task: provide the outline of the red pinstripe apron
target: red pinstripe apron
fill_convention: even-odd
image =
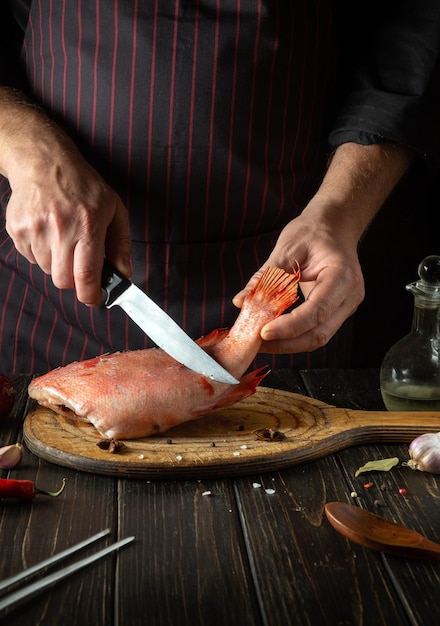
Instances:
[[[195,338],[217,327],[230,326],[238,315],[230,300],[268,255],[282,227],[302,209],[318,184],[326,155],[332,79],[335,70],[334,35],[326,0],[233,0],[129,0],[81,0],[65,2],[33,0],[22,51],[22,64],[30,94],[73,135],[86,157],[118,192],[129,209],[133,244],[133,278]],[[139,348],[150,345],[140,331],[118,310],[90,309],[76,302],[73,292],[59,292],[42,272],[19,256],[5,231],[3,215],[10,191],[4,179],[0,186],[0,268],[2,311],[0,322],[0,369],[7,372],[42,372],[59,365],[114,350]],[[326,347],[311,354],[275,358],[262,354],[258,361],[272,366],[315,367],[346,366],[349,340],[342,333]]]

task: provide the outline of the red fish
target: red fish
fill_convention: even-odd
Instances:
[[[118,439],[134,439],[161,433],[178,424],[199,418],[207,413],[232,404],[252,394],[267,372],[263,373],[261,368],[242,376],[255,358],[261,344],[260,332],[264,325],[278,316],[298,299],[299,267],[291,275],[280,268],[270,267],[263,274],[256,285],[247,295],[234,325],[229,330],[217,329],[196,342],[236,378],[242,377],[238,385],[230,385],[216,382],[183,366],[158,348],[121,352],[100,356],[53,370],[33,380],[28,387],[29,396],[40,404],[60,414],[89,421],[103,437]]]

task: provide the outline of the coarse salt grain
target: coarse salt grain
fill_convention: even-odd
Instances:
[[[179,461],[181,461],[183,457],[180,455],[176,455],[176,459]]]
[[[244,444],[239,447],[242,449],[247,449],[247,445]]]
[[[261,488],[261,484],[256,482],[255,482],[253,483],[252,484],[253,488],[256,489]]]
[[[233,454],[235,456],[240,456],[240,452],[236,451],[234,451]]]
[[[138,459],[142,460],[143,458],[144,460],[144,455],[143,454],[139,454]]]
[[[275,490],[270,488],[266,489],[265,488],[265,492],[270,495],[275,494]]]
[[[208,491],[204,491],[202,494],[202,496],[211,496],[212,494],[212,493],[209,489]]]

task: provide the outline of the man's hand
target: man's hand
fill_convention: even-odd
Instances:
[[[8,178],[12,192],[7,208],[6,228],[18,251],[32,263],[38,264],[45,273],[50,274],[56,287],[63,289],[75,288],[78,299],[86,305],[98,305],[102,299],[100,283],[104,253],[124,275],[131,275],[130,259],[131,245],[127,211],[119,197],[84,159],[72,141],[52,122],[36,108],[18,100],[17,96],[1,88],[0,93],[0,172]]]
[[[292,353],[309,352],[325,345],[348,317],[352,315],[364,297],[364,282],[356,251],[356,244],[345,239],[336,222],[333,233],[330,224],[309,218],[305,212],[288,224],[282,232],[276,246],[271,255],[260,271],[253,277],[244,290],[234,298],[234,304],[241,306],[243,296],[253,285],[257,277],[264,268],[270,265],[282,267],[287,271],[292,271],[297,261],[301,271],[301,290],[305,298],[305,302],[266,325],[262,330],[261,335],[263,342],[259,351],[273,353]]]
[[[357,253],[359,240],[391,191],[412,162],[413,156],[405,147],[391,144],[364,146],[353,144],[342,144],[335,153],[321,187],[301,214],[290,222],[282,231],[274,249],[262,267],[250,280],[246,286],[233,300],[236,306],[240,306],[246,293],[252,288],[265,267],[273,264],[291,272],[295,263],[299,264],[301,272],[301,289],[306,300],[292,311],[281,316],[267,324],[261,331],[263,341],[260,352],[281,353],[309,352],[326,345],[346,319],[354,313],[364,297],[364,281]]]

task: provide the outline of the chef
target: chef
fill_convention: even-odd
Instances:
[[[0,328],[0,371],[41,373],[61,365],[111,351],[149,347],[152,343],[119,309],[106,310],[101,303],[100,276],[104,255],[171,315],[194,338],[234,323],[244,293],[269,263],[289,270],[297,260],[302,271],[302,303],[265,327],[258,364],[304,368],[349,366],[351,317],[364,297],[364,283],[357,253],[358,242],[381,206],[415,159],[437,167],[440,155],[440,116],[438,82],[440,34],[440,4],[435,0],[371,2],[355,11],[350,2],[323,0],[207,0],[3,1],[0,10]]]

